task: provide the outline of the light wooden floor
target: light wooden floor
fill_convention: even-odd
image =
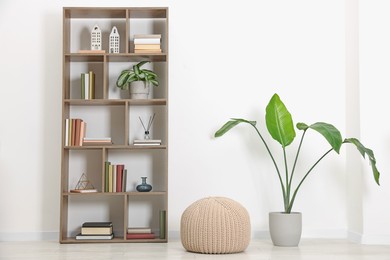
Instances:
[[[241,260],[254,259],[258,260],[273,259],[294,260],[298,259],[317,260],[390,260],[390,246],[368,245],[361,245],[343,240],[317,239],[307,239],[301,241],[300,246],[295,248],[288,248],[274,247],[269,240],[253,240],[245,252],[237,254],[225,255],[207,255],[190,253],[185,251],[179,240],[171,241],[166,244],[72,244],[62,245],[54,241],[30,242],[0,242],[0,259],[24,260],[28,259],[51,260],[77,260],[81,259],[85,260],[132,259],[138,259],[142,260],[151,259],[155,260],[160,259],[225,259],[229,260],[234,259]]]

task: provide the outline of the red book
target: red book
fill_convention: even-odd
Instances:
[[[75,119],[76,124],[75,125],[75,144],[73,145],[77,146],[80,146],[80,138],[81,128],[81,124],[82,120],[80,119]]]
[[[71,145],[74,146],[75,146],[75,142],[76,138],[75,139],[76,129],[76,119],[70,119],[72,120],[72,124],[71,137]]]
[[[129,239],[153,239],[155,238],[155,234],[153,233],[135,233],[131,234],[126,234],[126,238]]]
[[[122,192],[122,181],[124,165],[119,164],[119,165],[115,166],[117,167],[116,176],[116,181],[117,179],[116,186],[116,191],[118,192]]]

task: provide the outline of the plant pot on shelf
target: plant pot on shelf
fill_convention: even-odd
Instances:
[[[148,82],[144,81],[133,81],[135,82],[131,82],[129,90],[130,92],[130,98],[133,99],[148,99],[149,94],[150,90],[150,85]]]
[[[302,230],[302,214],[298,212],[285,213],[283,212],[269,212],[269,228],[272,241],[275,246],[293,247],[298,245],[300,241]]]

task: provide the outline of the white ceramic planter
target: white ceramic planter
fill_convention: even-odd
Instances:
[[[130,94],[130,98],[133,99],[148,99],[150,88],[149,84],[144,81],[135,81],[130,84],[130,90],[129,88]]]
[[[302,229],[302,214],[298,212],[293,212],[289,214],[280,212],[269,212],[269,226],[271,238],[274,245],[277,246],[291,247],[298,246],[301,237]]]

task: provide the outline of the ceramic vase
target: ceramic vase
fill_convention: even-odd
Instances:
[[[295,247],[299,244],[301,236],[302,230],[302,214],[298,212],[285,213],[283,212],[269,212],[269,228],[272,241],[275,246],[291,247]]]
[[[147,177],[141,177],[142,183],[136,186],[136,190],[140,192],[148,192],[152,190],[152,185],[148,184],[146,181]]]

